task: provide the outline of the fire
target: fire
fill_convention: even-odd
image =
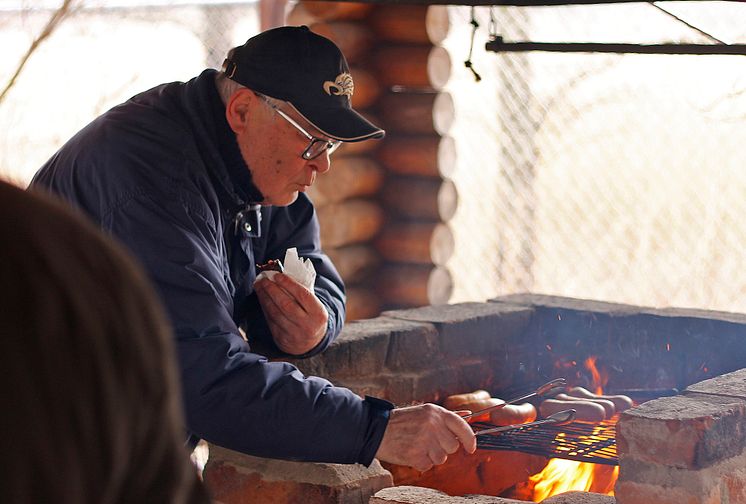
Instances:
[[[554,458],[552,458],[542,472],[530,477],[530,481],[533,485],[532,501],[539,502],[551,496],[570,491],[587,491],[614,496],[613,490],[619,471],[618,466],[605,465]],[[608,380],[608,375],[596,366],[597,357],[591,356],[584,361],[584,367],[590,372],[592,379],[591,387],[596,394],[601,395]],[[588,437],[588,444],[594,443],[594,435],[599,431],[595,429],[593,434]],[[560,433],[558,437],[564,435]]]
[[[592,378],[592,386],[595,390],[593,392],[598,395],[603,395],[603,388],[608,381],[608,376],[605,372],[603,373],[597,368],[596,363],[597,357],[592,356],[587,358],[584,362],[585,367],[590,371]]]
[[[610,466],[553,458],[549,462],[543,471],[531,477],[530,481],[534,484],[532,502],[540,502],[551,496],[570,491],[587,491],[614,496],[613,490],[618,474],[618,466]]]

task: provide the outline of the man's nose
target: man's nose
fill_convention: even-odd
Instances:
[[[310,161],[311,166],[318,174],[322,174],[329,171],[331,162],[330,161],[330,157],[327,150],[320,155]]]

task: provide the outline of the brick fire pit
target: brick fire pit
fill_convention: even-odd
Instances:
[[[380,396],[399,404],[426,401],[438,402],[448,395],[482,388],[504,397],[560,376],[582,386],[586,377],[578,364],[594,355],[609,374],[606,389],[611,392],[627,390],[683,390],[681,394],[649,401],[623,414],[617,426],[620,473],[616,488],[616,502],[623,504],[706,504],[746,502],[746,369],[746,337],[746,316],[697,310],[670,309],[656,310],[630,306],[533,295],[515,295],[484,302],[387,312],[379,318],[349,323],[338,340],[324,354],[305,361],[293,361],[304,373],[324,376],[359,393]],[[281,480],[285,495],[304,495],[303,503],[342,502],[371,503],[522,503],[497,496],[461,497],[438,494],[439,490],[393,485],[378,464],[371,468],[272,461],[272,471],[267,469],[268,462],[214,447],[204,476],[216,500],[229,504],[236,502],[283,502],[265,492]],[[493,451],[491,457],[508,461],[498,473],[483,474],[484,464],[474,462],[474,473],[494,484],[490,494],[526,480],[528,475],[508,470],[516,452]],[[546,499],[544,503],[614,503],[614,497],[582,492],[570,492]],[[534,472],[542,469],[545,460],[534,455],[521,454]],[[305,493],[292,494],[294,485]]]

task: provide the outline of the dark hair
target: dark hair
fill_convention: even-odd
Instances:
[[[3,462],[0,472],[0,494],[6,502],[106,503],[145,502],[191,503],[209,502],[184,449],[182,415],[172,339],[157,299],[141,271],[121,249],[88,223],[51,197],[29,193],[0,182],[0,306],[0,367],[3,371],[0,424],[3,435]]]

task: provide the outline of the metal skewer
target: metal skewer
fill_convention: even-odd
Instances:
[[[502,432],[521,430],[527,428],[546,424],[563,425],[572,422],[576,416],[576,409],[568,409],[552,414],[544,419],[528,423],[495,427],[475,432],[475,436],[491,434]]]
[[[503,403],[480,410],[461,417],[465,420],[472,417],[481,415],[492,410],[499,409],[509,404],[513,404],[534,397],[552,397],[562,391],[566,386],[566,380],[563,378],[557,378],[542,385],[532,392],[518,397],[513,398]]]

